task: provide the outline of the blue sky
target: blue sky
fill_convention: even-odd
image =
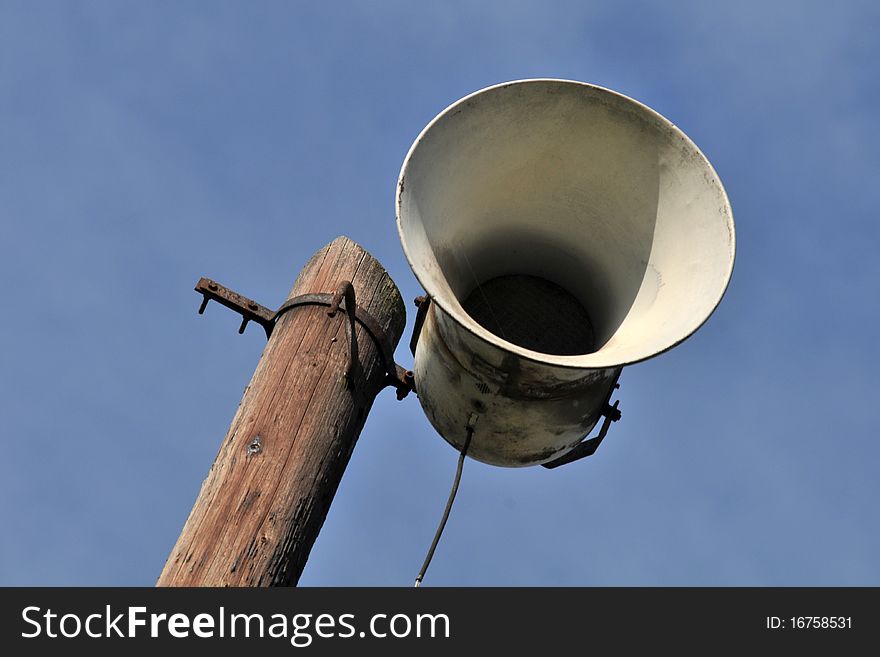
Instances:
[[[712,161],[730,196],[737,226],[738,262],[726,298],[703,330],[664,357],[625,369],[620,394],[623,415],[595,457],[557,470],[493,468],[471,461],[425,585],[880,585],[878,386],[880,147],[876,121],[880,90],[880,9],[872,2],[544,2],[3,2],[0,6],[0,274],[4,283],[0,347],[0,585],[152,585],[177,537],[263,347],[258,329],[238,337],[236,316],[214,305],[200,318],[193,283],[205,274],[274,308],[312,252],[342,233],[361,243],[386,266],[407,300],[421,293],[403,257],[394,226],[393,190],[404,154],[423,126],[449,103],[488,84],[529,77],[562,77],[607,86],[648,104],[681,127]],[[456,453],[432,431],[413,397],[398,403],[387,390],[375,404],[300,583],[311,585],[411,585],[432,537],[454,473]],[[404,339],[396,358],[410,363]]]

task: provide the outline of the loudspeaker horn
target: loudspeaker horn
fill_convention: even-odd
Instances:
[[[419,400],[433,427],[459,451],[471,432],[468,456],[498,466],[554,465],[573,453],[604,415],[602,435],[618,412],[609,403],[622,367],[659,355],[682,342],[705,322],[723,297],[733,269],[735,246],[733,215],[724,188],[709,161],[682,131],[651,108],[614,91],[576,81],[534,78],[492,86],[462,98],[435,117],[415,140],[403,163],[396,193],[397,226],[408,262],[427,295],[416,340],[413,367]]]

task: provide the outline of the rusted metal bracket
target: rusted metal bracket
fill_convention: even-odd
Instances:
[[[622,370],[618,370],[617,376],[606,397],[601,415],[605,418],[598,434],[594,438],[582,441],[566,454],[541,466],[550,469],[590,456],[595,453],[608,431],[612,422],[616,422],[621,419],[622,414],[618,408],[619,400],[615,401],[613,405],[610,404],[611,397],[620,386],[618,380]]]
[[[251,320],[263,326],[268,338],[270,336],[275,323],[275,312],[221,285],[210,279],[202,277],[197,284],[194,290],[203,295],[203,300],[199,309],[198,313],[203,315],[209,301],[213,300],[242,315],[243,319],[238,332],[242,334]]]
[[[238,332],[243,333],[248,323],[253,321],[261,325],[269,339],[279,318],[284,314],[298,307],[308,305],[320,305],[328,307],[327,315],[334,317],[341,307],[346,313],[350,347],[349,362],[346,371],[346,377],[350,382],[358,361],[358,348],[355,330],[355,322],[362,325],[379,350],[385,372],[384,386],[394,386],[398,399],[404,399],[411,391],[416,392],[413,373],[396,364],[393,358],[393,348],[386,334],[370,313],[357,305],[354,288],[350,281],[341,281],[334,294],[314,293],[297,296],[286,301],[277,311],[273,311],[207,278],[201,278],[194,289],[204,296],[198,313],[202,315],[209,301],[214,300],[244,317]]]
[[[614,402],[613,407],[606,404],[603,410],[604,421],[597,436],[591,439],[583,441],[563,456],[547,463],[542,464],[544,468],[552,469],[581,459],[590,456],[595,453],[608,431],[612,422],[618,421],[621,417],[621,413],[618,409],[619,400]]]
[[[430,296],[417,296],[414,300],[417,310],[413,332],[410,341],[410,349],[413,356],[415,356],[416,349],[421,330],[427,315],[431,302]]]

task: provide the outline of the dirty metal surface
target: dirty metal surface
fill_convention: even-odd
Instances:
[[[450,345],[448,340],[460,337],[462,332],[443,329],[442,310],[433,304],[422,328],[416,351],[414,369],[422,408],[432,425],[445,440],[461,451],[465,419],[474,414],[480,417],[467,455],[487,464],[509,467],[520,467],[549,463],[560,458],[583,442],[603,415],[622,368],[575,371],[556,368],[533,368],[511,353],[494,353],[489,346],[477,344],[475,349]]]

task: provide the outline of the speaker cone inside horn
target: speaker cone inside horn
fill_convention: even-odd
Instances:
[[[476,286],[462,303],[464,310],[477,322],[487,330],[507,341],[537,352],[559,355],[575,355],[591,353],[595,350],[595,338],[591,320],[587,311],[574,296],[558,285],[540,277],[527,275],[506,275],[496,277]]]

